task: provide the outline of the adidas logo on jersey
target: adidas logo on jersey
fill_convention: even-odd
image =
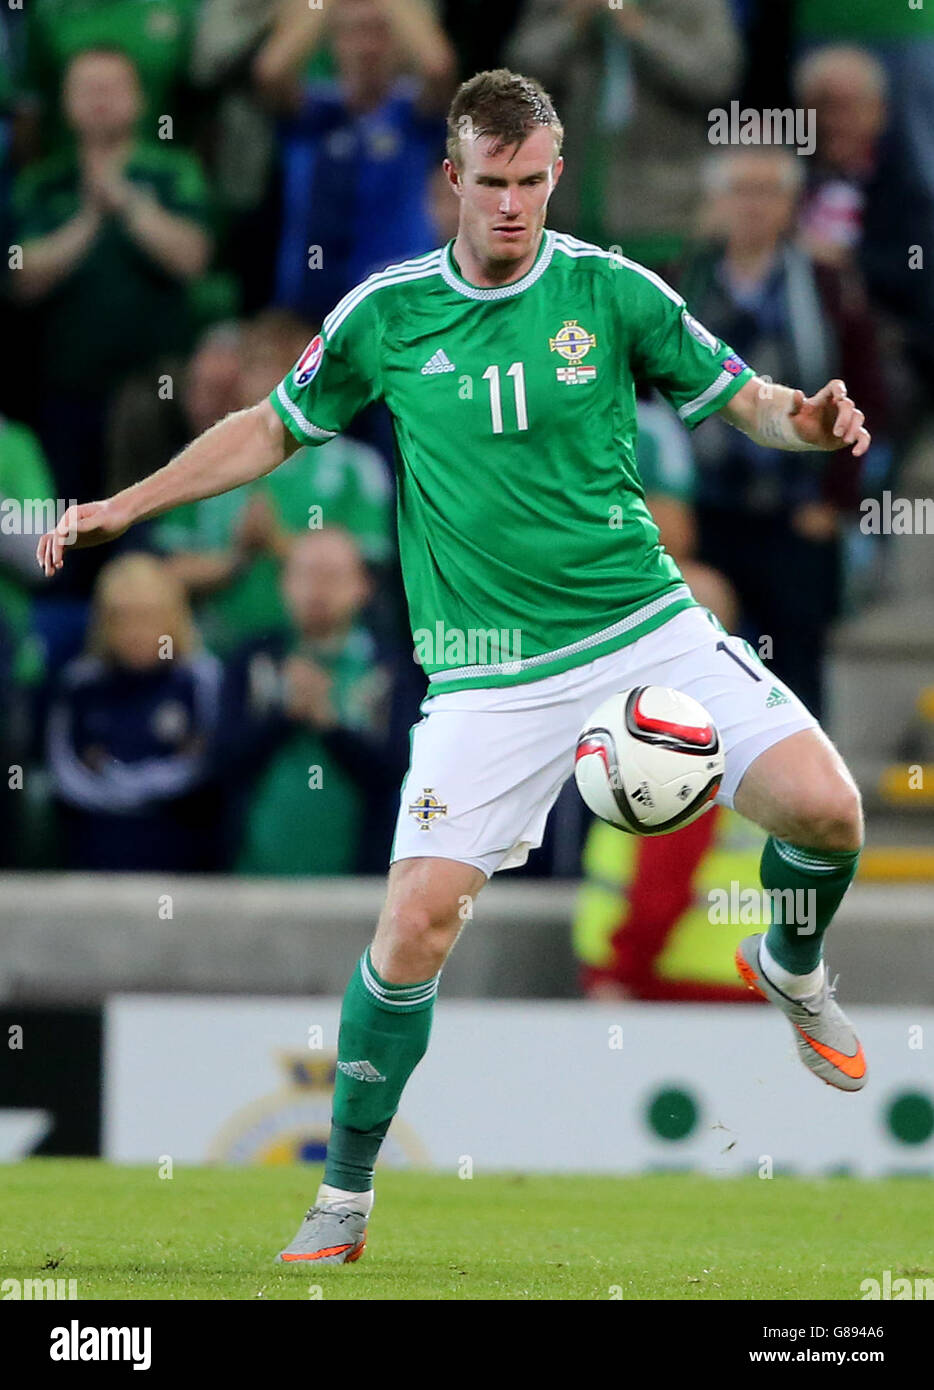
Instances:
[[[787,695],[776,687],[773,687],[766,701],[766,708],[769,709],[782,705],[790,703]]]
[[[429,360],[421,369],[421,375],[428,375],[455,371],[455,364],[453,364],[442,349],[438,349]]]

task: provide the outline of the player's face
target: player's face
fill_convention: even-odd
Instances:
[[[473,255],[481,262],[492,265],[516,264],[535,255],[544,225],[548,202],[563,167],[562,158],[556,158],[554,137],[550,129],[543,126],[535,129],[519,147],[496,148],[495,138],[482,136],[461,141],[461,167],[459,172],[449,161],[445,161],[445,171],[460,201],[459,235],[465,239]]]

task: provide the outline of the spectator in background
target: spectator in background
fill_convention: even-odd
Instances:
[[[23,11],[1,5],[0,10],[0,246],[8,248],[5,271],[0,278],[0,342],[16,345],[18,351],[5,353],[3,371],[0,375],[0,414],[7,413],[34,424],[36,414],[35,337],[29,315],[12,293],[11,277],[7,272],[11,263],[10,252],[16,243],[12,214],[12,190],[15,174],[17,130],[20,123],[19,82],[26,17]]]
[[[881,64],[868,52],[854,46],[833,46],[813,51],[798,63],[792,75],[797,104],[815,112],[816,150],[807,167],[808,177],[799,217],[801,243],[814,260],[839,268],[856,267],[862,240],[867,188],[877,169],[879,140],[886,124],[886,77]]]
[[[824,278],[836,287],[838,299],[865,321],[871,316],[866,271],[867,219],[879,168],[881,144],[888,117],[886,70],[870,52],[853,45],[832,45],[811,51],[795,65],[792,78],[797,104],[815,112],[816,152],[805,164],[806,181],[798,215],[798,242],[814,262],[836,273]],[[892,485],[896,463],[896,444],[906,447],[913,432],[912,421],[917,409],[917,383],[909,366],[910,342],[895,317],[876,302],[870,306],[878,343],[876,360],[889,404],[888,415],[896,441],[887,441],[876,426],[874,445],[863,466],[864,491],[871,496]],[[874,588],[877,539],[851,534],[852,588]]]
[[[392,559],[392,494],[386,467],[375,450],[341,435],[316,449],[301,448],[272,473],[250,486],[179,508],[157,525],[155,535],[170,568],[197,602],[199,624],[211,649],[226,656],[243,642],[279,630],[285,621],[279,585],[280,570],[295,535],[334,524],[344,525],[355,538],[366,562],[380,569]],[[236,408],[247,407],[268,395],[298,358],[308,338],[308,326],[286,311],[268,311],[242,329]]]
[[[11,772],[27,763],[32,735],[31,694],[43,671],[43,655],[33,627],[33,596],[46,586],[38,572],[34,556],[37,533],[48,524],[48,504],[54,505],[54,491],[51,477],[36,436],[23,425],[0,417],[0,775],[0,867],[18,863],[22,848],[24,789]]]
[[[862,263],[872,300],[899,317],[905,327],[912,364],[925,382],[925,408],[934,382],[934,348],[930,331],[934,316],[934,286],[931,275],[908,256],[908,247],[915,244],[928,250],[934,242],[934,7],[929,3],[895,3],[885,0],[795,0],[793,37],[803,52],[824,44],[859,44],[885,67],[888,81],[888,117],[874,176],[869,185],[863,223]]]
[[[200,0],[192,54],[191,81],[210,117],[205,133],[220,225],[217,262],[236,277],[241,312],[251,315],[267,305],[273,297],[275,255],[279,240],[280,211],[277,180],[278,158],[275,117],[255,87],[250,69],[267,44],[276,42],[285,7],[302,22],[311,8],[305,1],[261,0]]]
[[[223,417],[240,407],[240,325],[229,321],[209,328],[201,337],[189,361],[176,357],[160,360],[154,368],[128,379],[115,398],[107,426],[107,495],[124,489],[170,461],[183,447]]]
[[[343,0],[340,5],[304,11],[305,41],[281,56],[284,61],[260,65],[257,76],[264,91],[295,114],[283,138],[283,230],[277,268],[277,301],[307,318],[319,321],[351,288],[376,270],[432,249],[435,243],[426,200],[429,173],[444,151],[444,112],[453,84],[456,60],[445,36],[420,0]],[[331,40],[338,71],[336,80],[300,87],[296,78],[314,47],[327,35]],[[414,77],[400,75],[406,66],[416,72]]]
[[[48,721],[48,766],[60,807],[68,867],[81,870],[190,872],[217,868],[217,832],[220,808],[209,784],[209,752],[215,736],[221,676],[218,660],[201,651],[182,587],[154,556],[130,554],[107,563],[97,579],[86,655],[66,666]]]
[[[236,867],[245,874],[315,875],[383,872],[389,854],[401,780],[408,760],[408,729],[416,721],[426,682],[409,656],[383,652],[360,619],[370,593],[370,579],[353,537],[341,527],[328,527],[293,541],[281,581],[290,629],[247,650],[232,664],[223,725],[236,746],[217,752],[234,785],[251,776]]]
[[[35,550],[38,534],[48,525],[49,507],[55,508],[54,484],[39,442],[33,432],[22,424],[0,417],[0,608],[9,644],[10,661],[9,674],[16,683],[34,683],[42,672],[42,656],[35,638],[31,620],[32,595],[45,587],[45,581],[36,573]]]
[[[251,64],[251,76],[257,91],[271,110],[292,114],[301,104],[304,89],[308,82],[320,78],[327,79],[335,77],[333,53],[325,23],[324,6],[310,6],[303,0],[270,0],[269,20],[261,43],[256,51]],[[209,0],[209,3],[225,3],[225,0]]]
[[[189,61],[193,24],[200,0],[29,0],[25,7],[25,60],[20,108],[27,129],[23,135],[28,155],[52,152],[68,141],[70,133],[58,104],[64,77],[75,56],[91,48],[117,48],[128,56],[138,73],[141,85],[140,130],[145,141],[157,140],[159,118],[170,114],[177,121],[179,93],[183,90]]]
[[[860,476],[850,457],[809,453],[787,454],[760,447],[717,419],[695,438],[698,478],[697,511],[701,557],[725,574],[738,591],[745,635],[758,647],[760,637],[770,637],[772,666],[820,718],[823,704],[823,670],[828,630],[840,611],[842,591],[842,521],[859,507]],[[863,306],[848,303],[832,270],[818,266],[791,240],[802,175],[801,160],[780,148],[725,154],[708,165],[712,204],[706,223],[717,239],[695,255],[678,285],[700,319],[709,324],[768,380],[798,380],[807,393],[837,375],[863,400],[877,430],[884,434],[885,412],[873,325]]]
[[[852,45],[831,45],[810,51],[796,66],[792,74],[797,103],[815,111],[817,146],[814,158],[806,161],[807,182],[799,213],[799,240],[814,261],[838,271],[842,295],[865,310],[871,281],[879,288],[872,268],[881,256],[886,265],[906,259],[902,227],[911,223],[907,208],[899,212],[899,247],[876,247],[876,204],[879,199],[880,162],[889,109],[885,67],[868,51]],[[908,318],[896,315],[885,294],[874,294],[872,306],[884,344],[881,359],[887,393],[894,406],[889,417],[899,422],[900,444],[909,442],[918,408],[918,385],[908,359],[918,359]],[[891,483],[888,456],[877,438],[867,462],[867,488],[875,493]],[[927,276],[920,275],[918,289],[923,301]],[[929,323],[923,337],[929,338]]]
[[[733,885],[760,893],[759,867],[765,838],[760,829],[726,806],[715,806],[694,823],[664,836],[643,838],[623,833],[601,820],[592,822],[582,861],[583,879],[573,918],[572,941],[580,966],[580,987],[589,998],[695,1002],[756,1002],[756,997],[736,979],[735,950],[750,928],[746,922],[712,922],[710,892]]]
[[[109,400],[128,372],[151,365],[161,354],[188,348],[190,335],[187,288],[207,265],[212,243],[206,229],[206,189],[194,157],[171,145],[137,140],[136,132],[144,98],[133,61],[120,51],[91,49],[72,57],[65,75],[63,101],[76,146],[25,171],[16,182],[14,197],[18,239],[23,246],[23,268],[13,274],[13,285],[23,299],[42,309],[40,368],[44,392],[40,431],[61,497],[99,495],[103,489],[104,427]]]
[[[603,0],[527,0],[517,30],[507,48],[507,62],[548,86],[564,113],[566,168],[550,205],[549,222],[604,246],[619,245],[625,254],[653,267],[680,255],[701,194],[701,165],[708,152],[708,111],[732,96],[740,75],[741,46],[726,0],[646,0],[613,8]]]

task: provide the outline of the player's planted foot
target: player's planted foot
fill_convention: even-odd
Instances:
[[[801,1000],[793,999],[772,983],[765,974],[760,961],[760,946],[764,937],[760,934],[745,938],[737,949],[736,963],[739,974],[749,988],[780,1008],[792,1024],[799,1056],[803,1063],[826,1083],[846,1091],[860,1090],[866,1083],[867,1071],[863,1050],[852,1026],[834,999],[832,987],[827,984],[826,972],[818,992]]]
[[[359,1211],[330,1207],[325,1208],[314,1206],[307,1213],[296,1235],[290,1244],[276,1256],[278,1262],[291,1263],[315,1262],[319,1264],[337,1264],[353,1262],[359,1259],[365,1249],[367,1217]]]

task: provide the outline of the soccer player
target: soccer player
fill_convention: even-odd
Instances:
[[[477,894],[492,872],[525,862],[572,767],[577,732],[593,708],[616,691],[643,684],[671,685],[701,700],[716,721],[726,750],[726,772],[718,797],[769,832],[760,867],[764,888],[807,890],[808,923],[778,922],[742,943],[736,962],[745,981],[782,1009],[792,1025],[800,1057],[822,1080],[849,1091],[865,1084],[865,1060],[853,1029],[832,997],[822,956],[822,937],[855,872],[863,835],[859,793],[839,755],[799,699],[699,606],[659,543],[634,463],[634,377],[654,383],[691,428],[715,411],[762,444],[792,449],[867,451],[870,436],[842,381],[832,380],[814,395],[763,381],[687,309],[666,282],[633,262],[544,227],[549,198],[562,171],[562,128],[548,96],[536,82],[499,69],[479,74],[459,88],[449,112],[446,173],[461,210],[457,236],[444,248],[372,276],[344,298],[271,398],[219,422],[158,472],[113,498],[75,507],[39,542],[38,559],[48,575],[61,567],[70,527],[77,545],[96,544],[184,502],[232,489],[272,470],[297,446],[331,440],[367,403],[382,397],[394,417],[398,470],[400,550],[416,648],[431,679],[403,785],[386,899],[372,943],[354,970],[343,1001],[332,1127],[323,1184],[282,1261],[344,1263],[361,1255],[372,1203],[374,1162],[408,1079],[426,1050],[440,973]]]

